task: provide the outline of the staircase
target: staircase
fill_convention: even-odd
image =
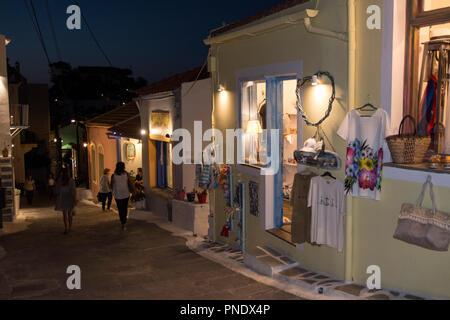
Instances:
[[[1,187],[5,189],[5,208],[0,209],[0,214],[2,217],[0,221],[7,222],[13,222],[15,217],[15,208],[14,210],[15,202],[15,195],[14,176],[13,169],[12,158],[0,158],[0,173],[1,183],[2,183]],[[0,228],[2,228],[2,224],[0,224]]]
[[[244,254],[244,262],[246,266],[260,274],[279,280],[284,283],[288,283],[307,291],[320,295],[354,299],[354,296],[334,290],[346,284],[343,281],[335,279],[330,276],[310,271],[300,267],[299,263],[281,251],[269,246],[258,246],[248,250]]]
[[[270,277],[274,277],[274,275],[287,270],[297,267],[300,264],[289,257],[283,254],[277,250],[272,248],[268,246],[258,246],[255,248],[246,250],[244,254],[244,262],[246,266],[255,271],[263,275]]]

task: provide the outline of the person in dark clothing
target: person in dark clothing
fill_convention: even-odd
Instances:
[[[112,196],[110,180],[109,175],[110,169],[106,168],[105,167],[102,177],[100,178],[100,182],[99,199],[102,203],[102,207],[103,211],[110,210],[112,201]],[[107,207],[106,205],[107,202]]]
[[[131,180],[129,174],[125,170],[125,164],[122,162],[117,163],[115,171],[111,179],[111,184],[113,195],[115,199],[118,208],[120,220],[122,225],[122,230],[125,231],[126,230],[126,226],[128,214],[128,203],[130,198],[130,194],[134,192],[134,185]]]

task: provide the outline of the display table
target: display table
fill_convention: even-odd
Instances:
[[[193,234],[200,237],[204,237],[208,235],[209,223],[208,219],[210,212],[210,208],[208,202],[207,204],[191,203],[183,201],[176,200],[172,200],[172,223],[176,226],[193,232]]]

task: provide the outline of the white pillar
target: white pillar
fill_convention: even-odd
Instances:
[[[9,103],[8,86],[7,75],[6,52],[6,40],[4,36],[0,34],[0,152],[7,145],[11,145],[10,128],[10,118]]]

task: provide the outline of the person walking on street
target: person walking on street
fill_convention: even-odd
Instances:
[[[100,199],[102,203],[102,207],[103,211],[106,211],[106,202],[107,204],[107,210],[109,211],[111,207],[112,199],[112,194],[110,180],[109,175],[110,169],[106,168],[103,173],[102,177],[100,179],[100,188],[99,192],[100,196]]]
[[[35,182],[32,177],[33,176],[29,175],[25,182],[24,186],[25,194],[26,192],[27,203],[30,205],[32,205],[33,198],[35,189],[36,189]]]
[[[122,226],[122,230],[125,231],[126,230],[126,226],[128,214],[128,203],[130,198],[130,194],[134,192],[134,186],[131,180],[129,174],[125,170],[125,164],[122,162],[118,162],[114,174],[112,175],[111,182],[112,192],[116,202],[118,209],[120,219]]]
[[[77,202],[76,193],[76,186],[74,180],[70,176],[67,168],[62,168],[60,176],[56,185],[56,202],[55,211],[62,211],[63,215],[63,219],[65,228],[64,234],[68,234],[71,230],[73,218],[73,212]]]

